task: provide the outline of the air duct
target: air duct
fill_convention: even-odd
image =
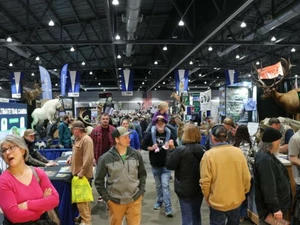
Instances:
[[[25,57],[23,58],[28,58],[32,55],[31,54],[30,52],[26,52],[22,49],[11,44],[4,39],[0,39],[0,42],[3,42],[8,44],[6,45],[5,46],[15,52],[19,55]]]
[[[134,40],[134,34],[136,31],[138,23],[142,21],[142,17],[139,17],[140,10],[141,4],[141,0],[128,0],[127,3],[126,14],[126,18],[122,18],[123,22],[127,23],[126,24],[127,38],[127,40]],[[133,44],[127,44],[125,53],[126,57],[130,57],[132,53]]]
[[[255,36],[256,35],[263,35],[274,29],[279,26],[288,21],[292,19],[300,14],[300,4],[298,1],[290,6],[283,12],[281,13],[272,20],[263,26],[257,29],[255,33],[251,33],[246,36],[243,40],[248,41],[248,40],[252,40]],[[224,50],[225,51],[219,52],[217,53],[219,57],[221,57],[229,53],[239,47],[240,45],[236,44],[238,45],[233,45]]]

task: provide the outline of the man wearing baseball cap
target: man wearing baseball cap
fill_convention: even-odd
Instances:
[[[128,225],[134,225],[141,224],[141,219],[142,197],[145,191],[145,187],[147,174],[140,152],[135,150],[130,147],[130,138],[129,136],[130,132],[124,127],[118,127],[111,133],[116,144],[110,150],[100,157],[95,177],[95,186],[98,192],[107,204],[110,216],[110,225],[121,225],[125,215]],[[106,186],[105,183],[105,179],[107,179]]]
[[[222,125],[215,125],[212,129],[212,140],[214,145],[210,150],[205,152],[200,164],[200,185],[205,199],[210,209],[210,224],[221,225],[227,220],[227,224],[234,225],[240,225],[240,207],[245,198],[245,194],[250,191],[250,183],[251,177],[246,159],[241,149],[234,147],[227,142],[227,129]]]

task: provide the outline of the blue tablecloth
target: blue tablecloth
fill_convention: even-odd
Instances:
[[[71,151],[73,150],[69,148],[67,149],[42,149],[38,151],[49,160],[54,160],[61,156],[61,154],[64,152]]]

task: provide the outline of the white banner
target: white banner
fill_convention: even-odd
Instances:
[[[206,111],[211,110],[211,90],[208,90],[204,92],[200,92],[200,107],[201,111]]]

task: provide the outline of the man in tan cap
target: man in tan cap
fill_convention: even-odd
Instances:
[[[31,129],[28,129],[24,132],[23,137],[28,147],[29,151],[29,156],[27,161],[26,162],[27,165],[38,167],[44,167],[55,166],[58,164],[54,163],[56,162],[50,161],[40,154],[38,150],[37,150],[34,142],[35,140],[35,131]]]
[[[93,175],[93,170],[94,148],[93,141],[89,135],[87,135],[85,125],[80,121],[74,121],[71,126],[71,130],[75,138],[75,142],[74,142],[72,151],[73,151],[72,155],[68,158],[67,163],[71,163],[71,171],[73,176],[77,176],[80,178],[85,177],[89,180],[91,180]],[[91,219],[92,221],[91,212],[91,207],[90,202],[80,202],[82,203],[77,203],[77,207],[81,217],[81,221],[80,225],[91,225]]]

